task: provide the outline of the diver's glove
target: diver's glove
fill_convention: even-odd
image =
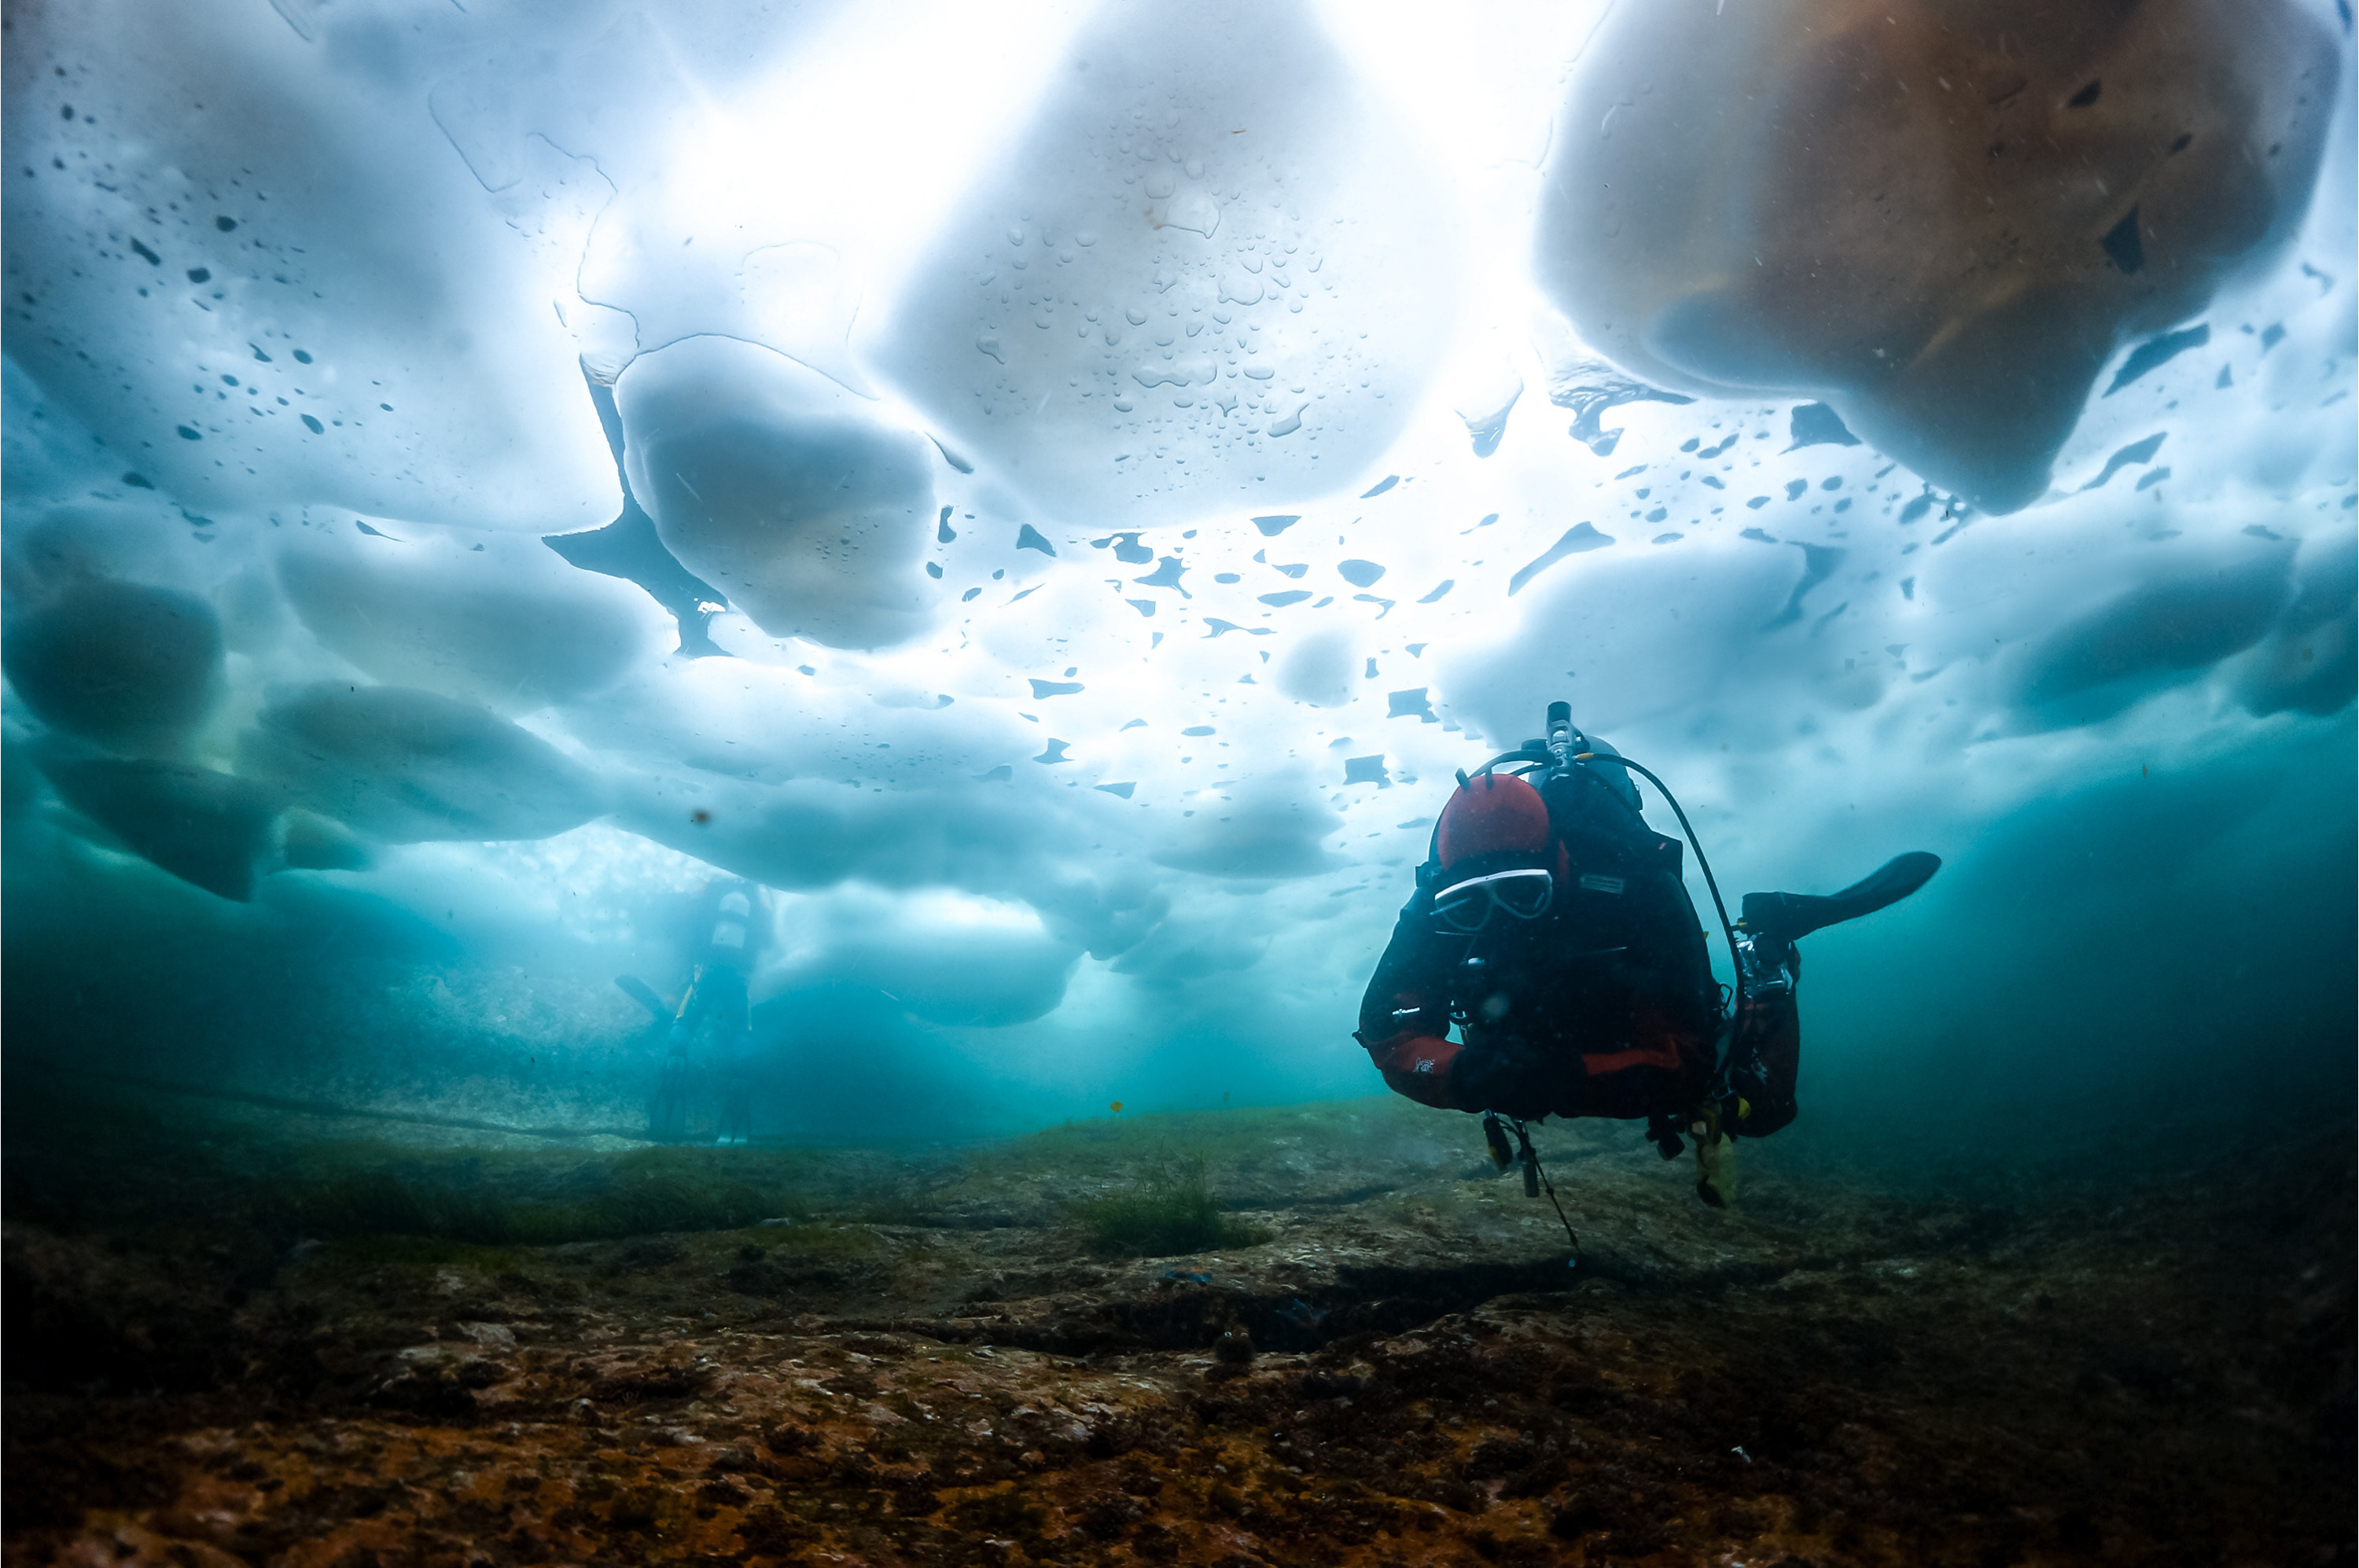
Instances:
[[[1790,942],[1770,932],[1748,930],[1739,932],[1734,942],[1745,996],[1756,999],[1792,992],[1799,965],[1799,953]]]
[[[1393,1091],[1432,1108],[1456,1109],[1450,1084],[1451,1070],[1463,1048],[1460,1043],[1430,1035],[1397,1035],[1367,1045],[1372,1059]]]

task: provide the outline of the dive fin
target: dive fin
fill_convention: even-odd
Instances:
[[[658,1021],[669,1021],[672,1016],[672,1008],[654,989],[634,975],[622,975],[615,977],[616,985],[643,1007]]]
[[[1940,857],[1926,852],[1911,852],[1897,856],[1867,877],[1832,895],[1820,896],[1777,892],[1745,894],[1738,924],[1754,934],[1791,942],[1824,927],[1860,918],[1908,897],[1926,883],[1940,866]]]

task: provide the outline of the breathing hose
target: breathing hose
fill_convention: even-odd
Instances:
[[[1495,756],[1476,772],[1488,773],[1506,762],[1519,762],[1528,765],[1513,770],[1518,776],[1535,771],[1564,769],[1564,762],[1597,762],[1621,767],[1646,777],[1662,793],[1674,812],[1708,886],[1728,949],[1732,966],[1734,1004],[1740,1011],[1745,999],[1744,965],[1721,892],[1697,835],[1672,791],[1654,771],[1620,755],[1587,751],[1563,756],[1535,755],[1533,749],[1524,748]],[[1470,782],[1462,769],[1458,776],[1462,788]]]
[[[1744,966],[1723,898],[1706,856],[1687,817],[1669,787],[1650,769],[1620,756],[1605,757],[1593,751],[1577,754],[1572,760],[1586,762],[1594,758],[1637,772],[1655,785],[1671,807],[1694,854],[1713,901],[1729,951],[1737,1007],[1741,1009],[1745,997]]]

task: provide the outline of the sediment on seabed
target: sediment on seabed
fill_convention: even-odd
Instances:
[[[1484,1162],[1471,1123],[1381,1101],[1089,1123],[979,1149],[885,1152],[579,1147],[443,1127],[389,1142],[386,1126],[193,1101],[102,1105],[49,1088],[12,1096],[6,1149],[6,1531],[12,1560],[188,1564],[733,1561],[877,1563],[2329,1563],[2352,1560],[2353,1170],[2346,1138],[2293,1147],[2225,1138],[2173,1168],[2020,1171],[1961,1190],[1910,1192],[1774,1145],[1750,1146],[1742,1205],[1712,1212],[1625,1127],[1545,1127],[1539,1142],[1582,1234],[1574,1269],[1555,1215]],[[1173,1169],[1219,1201],[1206,1250],[1139,1258],[1109,1249],[1090,1200],[1173,1193]]]

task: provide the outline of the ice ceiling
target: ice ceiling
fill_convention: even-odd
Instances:
[[[183,880],[261,911],[307,880],[388,899],[484,951],[557,951],[587,971],[646,963],[646,902],[724,867],[778,890],[759,997],[862,990],[929,1040],[1091,1097],[1151,1077],[1171,1092],[1368,1087],[1344,1031],[1453,771],[1532,733],[1550,698],[1677,784],[1727,883],[1831,887],[1904,847],[1970,858],[1988,825],[2109,779],[2346,751],[2354,681],[2354,167],[2349,7],[2296,0],[1700,0],[1432,9],[1277,1],[1031,6],[248,0],[201,6],[12,6],[6,56],[5,652],[12,855],[48,834],[78,877]]]

